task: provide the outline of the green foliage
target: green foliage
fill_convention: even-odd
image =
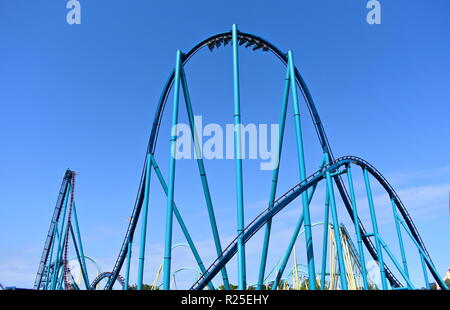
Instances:
[[[230,290],[237,290],[238,286],[237,285],[229,284],[230,288]],[[225,290],[225,289],[224,285],[221,285],[217,288],[220,290]]]
[[[301,280],[300,286],[300,290],[309,290],[310,285],[309,283],[309,279],[305,279]],[[316,279],[316,289],[319,290],[321,289],[320,282],[320,281]]]
[[[272,282],[273,283],[263,284],[262,286],[262,290],[271,290],[271,285],[274,283]]]
[[[145,284],[143,284],[142,290],[159,290],[159,288],[154,288],[153,285]],[[135,284],[130,286],[129,286],[128,290],[137,290],[137,285]]]

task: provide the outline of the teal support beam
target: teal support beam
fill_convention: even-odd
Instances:
[[[57,227],[57,225],[55,225],[54,228],[54,239],[51,244],[50,249],[49,256],[47,264],[45,287],[45,289],[48,289],[48,285],[49,285],[51,280],[50,279],[51,274],[50,273],[50,269],[52,262],[53,256],[54,246],[59,238]],[[57,240],[55,239],[56,236]],[[39,287],[36,288],[39,289]]]
[[[344,262],[342,245],[340,232],[339,227],[339,223],[336,205],[333,184],[331,175],[329,171],[325,172],[326,178],[326,182],[327,190],[329,195],[329,199],[331,210],[332,219],[336,242],[336,246],[340,275],[341,290],[348,290],[348,285],[347,280],[345,275],[346,271]],[[329,164],[329,155],[325,152],[326,160],[326,164]]]
[[[378,236],[379,239],[382,246],[402,276],[405,280],[407,284],[409,289],[414,289],[414,285],[413,284],[410,280],[409,277],[402,268],[402,267],[398,262],[393,254],[390,250],[386,243],[385,243],[381,237],[382,236]]]
[[[325,290],[326,282],[325,283],[326,273],[327,253],[328,245],[329,223],[329,194],[327,189],[325,189],[326,193],[325,201],[324,220],[324,227],[322,247],[322,256],[321,275],[320,288],[321,290]],[[327,159],[327,155],[325,153],[322,158],[322,162],[319,168],[322,169],[326,163]]]
[[[280,280],[285,269],[294,245],[300,230],[303,224],[304,220],[304,214],[302,213],[299,218],[295,228],[294,233],[289,242],[288,247],[284,255],[278,271],[274,282],[272,285],[272,290],[276,290],[278,286]]]
[[[129,282],[130,270],[132,251],[132,242],[133,241],[129,240],[127,246],[127,258],[125,276],[125,284],[123,289],[126,290],[130,289],[129,288]]]
[[[427,271],[423,254],[419,252],[421,263],[423,274],[424,278],[425,286],[429,291],[430,287]]]
[[[206,273],[206,269],[192,239],[175,202],[174,201],[173,208],[174,214],[186,239],[195,259],[200,270],[203,274]],[[154,157],[152,155],[152,165],[155,170],[156,175],[166,195],[168,195],[168,188],[163,176],[157,163]],[[207,285],[211,290],[215,290],[213,285],[211,282]],[[174,245],[172,249],[175,247]]]
[[[167,202],[166,219],[165,242],[164,254],[163,273],[163,290],[170,290],[171,249],[172,239],[173,209],[174,192],[175,178],[176,148],[177,133],[178,113],[180,80],[182,61],[182,54],[178,49],[177,53],[175,73],[174,92],[171,135],[171,148],[169,170],[168,187]]]
[[[357,210],[356,200],[351,169],[350,163],[347,167],[347,176],[349,188],[351,202],[353,214],[353,220],[355,228],[355,232],[357,240],[358,251],[359,257],[361,264],[361,270],[363,282],[363,286],[365,290],[369,289],[367,277],[367,273],[365,261],[364,251],[363,244],[359,222],[358,209]]]
[[[71,188],[70,183],[68,183],[64,201],[63,215],[61,219],[60,236],[58,242],[57,251],[56,253],[51,286],[51,290],[55,290],[56,288],[58,278],[59,268],[61,264],[62,260],[63,245],[65,241],[66,232],[65,231],[66,218],[66,214],[69,197],[69,195]]]
[[[329,202],[330,200],[328,190],[326,190],[325,207],[324,214],[325,212],[324,219],[324,230],[323,235],[322,256],[321,276],[321,280],[320,285],[321,290],[326,290],[326,284],[325,280],[326,276],[327,254],[328,247],[329,215]]]
[[[299,218],[287,248],[280,264],[280,266],[277,272],[276,278],[272,286],[272,290],[278,289],[277,288],[277,287],[282,276],[284,272],[293,248],[298,237],[299,233],[304,221],[304,214],[302,213]],[[310,203],[313,197],[317,184],[315,184],[312,189],[307,195],[308,203]],[[306,234],[306,229],[305,232]],[[315,275],[314,278],[315,280]]]
[[[63,268],[60,269],[60,274],[61,274],[58,278],[58,284],[56,289],[59,290],[63,290],[63,286],[64,274]]]
[[[290,82],[294,109],[294,117],[296,133],[297,151],[300,176],[300,182],[303,182],[306,178],[306,173],[303,142],[300,117],[300,113],[297,90],[297,85],[294,81],[296,80],[294,62],[292,51],[288,51],[288,65],[291,83]],[[316,287],[314,257],[313,243],[312,239],[311,222],[308,198],[307,192],[306,191],[301,194],[305,227],[305,235],[308,266],[308,270],[310,287],[313,291]]]
[[[195,120],[186,78],[183,67],[181,73],[181,81],[185,102],[187,112],[194,145],[195,153],[204,195],[211,227],[217,256],[222,257],[222,248],[221,244],[215,216],[214,209],[210,192],[203,160],[202,153],[198,139],[197,131],[195,125]],[[226,267],[224,266],[221,271],[224,287],[227,291],[230,289]]]
[[[145,257],[146,238],[147,230],[147,225],[149,202],[150,183],[151,165],[151,159],[152,155],[148,152],[146,160],[146,166],[144,190],[144,198],[142,204],[143,204],[142,209],[141,228],[140,243],[139,262],[138,269],[137,286],[137,290],[142,290],[143,286],[143,280]]]
[[[245,255],[245,246],[242,239],[242,233],[244,229],[244,216],[243,193],[242,155],[241,144],[241,125],[240,102],[239,72],[238,51],[238,32],[236,24],[232,25],[232,37],[233,59],[233,71],[234,105],[234,148],[236,176],[236,189],[237,211],[237,224],[238,244],[238,289],[242,290],[246,289],[246,278]]]
[[[404,228],[410,238],[418,249],[422,257],[426,262],[428,266],[433,273],[437,275],[439,274],[428,256],[414,237],[410,231],[408,227],[404,222],[404,221],[399,218],[400,223]],[[440,278],[437,278],[437,282],[438,281],[441,288],[442,289],[446,288],[447,286],[445,282]]]
[[[72,209],[73,213],[73,221],[75,229],[74,228],[77,242],[79,248],[81,260],[81,267],[85,276],[83,277],[87,291],[90,287],[90,284],[88,276],[87,267],[84,252],[83,245],[81,239],[81,235],[79,227],[78,218],[75,203],[74,201],[73,203]]]
[[[406,275],[409,276],[409,275],[406,256],[402,237],[401,230],[398,217],[397,207],[396,205],[393,197],[391,197],[391,203],[393,211],[395,225],[401,253],[403,266]]]
[[[57,262],[55,265],[55,276],[54,280],[51,285],[53,285],[52,290],[57,290],[62,289],[62,282],[64,275],[64,268],[60,268],[63,266],[63,251],[62,249],[58,258],[57,257]],[[64,236],[63,243],[64,244],[65,244],[68,237],[68,235],[66,232],[69,226],[67,226],[66,230],[62,236]]]
[[[272,180],[268,208],[274,207],[273,206],[275,199],[278,181],[279,170],[285,126],[286,115],[289,96],[290,82],[290,71],[287,67],[284,87],[284,91],[281,114],[279,125],[278,147],[277,160],[276,159],[277,164],[272,173]],[[271,228],[272,220],[270,219],[266,224],[264,237],[263,246],[261,257],[260,267],[257,285],[257,290],[261,290],[264,282],[264,278],[269,244]]]
[[[70,227],[70,233],[73,241],[73,245],[77,256],[76,257],[80,266],[83,279],[85,283],[86,289],[87,290],[91,289],[90,288],[89,281],[88,282],[87,268],[83,268],[83,264],[85,264],[84,256],[81,256],[81,251],[80,253],[79,247],[77,243],[75,233],[72,225],[68,227]],[[72,284],[75,289],[78,290],[80,289],[77,283],[73,282]]]
[[[367,169],[363,168],[364,179],[366,191],[370,212],[376,248],[378,258],[382,284],[382,290],[388,290],[384,261],[380,241],[376,216],[375,211],[369,177]]]

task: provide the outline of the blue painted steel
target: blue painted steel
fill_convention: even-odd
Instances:
[[[430,258],[427,255],[425,251],[422,247],[414,237],[409,228],[404,222],[403,220],[399,219],[400,220],[400,224],[403,226],[405,231],[406,231],[410,238],[418,249],[420,253],[422,258],[426,260],[425,261],[430,271],[434,274],[439,274],[436,269]],[[439,277],[435,277],[436,282],[437,282],[441,289],[445,290],[449,289],[448,288],[444,281]]]
[[[195,122],[194,115],[189,94],[188,87],[183,67],[181,69],[181,85],[182,85],[185,102],[187,112],[191,131],[194,144],[196,159],[202,184],[203,191],[207,207],[208,213],[209,218],[214,240],[217,255],[220,256],[222,252],[222,248],[219,235],[212,201],[204,165],[202,156],[202,152],[198,140],[197,131],[195,127]],[[226,267],[221,270],[224,288],[228,290],[230,289],[228,277]]]
[[[138,194],[133,210],[130,223],[120,251],[111,275],[107,281],[106,289],[111,289],[125,260],[128,237],[134,234],[136,224],[140,214],[143,197],[143,180],[141,179]],[[302,93],[311,116],[322,148],[325,153],[329,153],[331,159],[333,159],[333,155],[329,144],[320,118],[310,93],[305,82],[297,69],[295,69],[295,74],[296,82]],[[148,151],[154,153],[162,116],[170,91],[175,79],[175,71],[173,71],[169,77],[165,85],[155,112],[155,116],[148,146]],[[187,63],[198,51],[204,47],[220,46],[222,43],[231,41],[232,32],[224,32],[208,37],[196,45],[183,56],[183,65]],[[286,54],[268,41],[262,38],[249,33],[239,32],[239,41],[245,42],[245,40],[254,42],[258,42],[259,46],[263,46],[263,50],[269,51],[279,58],[285,66],[288,61]],[[406,209],[395,194],[399,210],[401,214],[404,218],[414,237],[424,250],[427,256],[429,256],[423,242]],[[347,211],[353,219],[350,200],[346,191],[345,187],[340,178],[335,178],[336,184]],[[372,258],[377,259],[376,250],[374,245],[370,238],[363,238],[363,242]],[[386,265],[386,274],[391,284],[395,287],[401,284]],[[377,175],[380,177],[380,183],[385,186],[387,191],[393,192],[392,188],[381,175]],[[440,275],[431,270],[434,278],[439,279]],[[361,233],[365,234],[365,227],[360,223]]]
[[[176,130],[178,121],[178,114],[179,96],[180,80],[182,60],[181,61],[182,55],[181,51],[177,51],[175,74],[175,82],[173,106],[171,136],[171,147],[169,171],[168,188],[167,201],[166,220],[165,243],[163,273],[164,284],[163,286],[164,290],[170,289],[170,280],[171,258],[172,231],[173,217],[174,184],[175,182],[175,168],[176,144],[177,134]]]
[[[81,239],[81,235],[78,222],[78,218],[76,209],[75,204],[75,202],[73,202],[72,210],[73,212],[73,221],[75,228],[77,244],[78,244],[81,258],[81,260],[80,264],[83,271],[84,276],[83,279],[85,283],[86,289],[89,289],[90,285],[89,280],[87,269],[84,252],[83,245]]]
[[[347,172],[348,182],[353,213],[354,218],[353,219],[357,241],[359,258],[361,263],[361,269],[364,289],[367,290],[369,289],[368,284],[366,266],[363,245],[361,235],[360,226],[358,225],[359,221],[358,211],[357,209],[355,192],[354,191],[353,180],[351,171],[351,167],[350,163],[347,167]]]
[[[137,289],[142,291],[143,283],[144,268],[145,256],[146,239],[147,229],[147,225],[149,202],[150,183],[151,167],[151,160],[152,154],[148,153],[147,156],[146,166],[145,183],[145,188],[143,206],[143,212],[141,220],[141,231],[140,242],[139,263],[138,268]]]
[[[388,289],[386,276],[385,267],[380,241],[377,222],[375,211],[370,184],[370,181],[368,175],[367,169],[363,168],[364,179],[366,191],[370,212],[372,224],[373,231],[377,252],[380,271],[383,291]]]
[[[302,200],[303,211],[305,226],[305,235],[309,277],[310,289],[315,290],[316,288],[315,274],[314,257],[310,214],[307,193],[303,193],[301,198]],[[294,110],[294,115],[296,134],[297,151],[300,176],[300,181],[305,180],[306,178],[306,173],[303,142],[298,99],[297,90],[297,86],[295,83],[291,83],[291,88]],[[291,51],[288,51],[288,64],[290,75],[290,80],[295,81],[295,71],[293,55]]]
[[[287,263],[291,254],[296,241],[298,237],[299,233],[304,221],[304,213],[302,213],[299,218],[290,241],[284,255],[277,273],[276,278],[272,286],[273,290],[277,289],[280,280],[284,272]],[[315,191],[316,185],[317,184],[314,184],[311,191],[308,196],[308,192],[307,191],[303,192],[306,193],[308,201],[308,205],[310,203],[313,197]],[[306,234],[306,230],[305,228],[305,232]],[[314,274],[314,278],[315,280],[315,276]]]
[[[346,290],[348,289],[348,285],[347,280],[345,275],[346,271],[343,257],[343,253],[340,232],[339,227],[339,223],[335,199],[333,181],[329,170],[326,170],[325,174],[326,180],[327,191],[329,195],[329,199],[331,210],[332,220],[333,224],[333,228],[335,236],[337,253],[340,276],[341,289]],[[327,163],[329,162],[328,154],[325,154]]]
[[[409,289],[414,289],[414,286],[410,280],[408,275],[406,274],[402,268],[402,267],[395,258],[395,257],[387,245],[380,236],[378,236],[379,240],[380,243],[397,268],[400,273],[407,283]]]
[[[285,83],[284,87],[284,91],[281,114],[279,125],[278,149],[277,158],[277,163],[275,168],[272,174],[272,180],[268,206],[270,208],[273,206],[275,199],[278,181],[279,170],[284,133],[287,108],[289,96],[290,82],[290,71],[288,66],[286,72]],[[267,259],[267,255],[268,251],[271,228],[271,220],[269,220],[266,225],[262,251],[261,258],[257,287],[258,290],[261,290],[264,281],[264,277]]]
[[[325,178],[325,172],[334,169],[343,163],[343,160],[338,163],[328,166],[326,170],[321,170],[309,177],[306,183],[300,183],[277,200],[272,208],[268,209],[262,214],[252,221],[250,225],[246,228],[242,234],[242,240],[245,242],[249,240],[268,220],[274,216],[286,206],[306,190],[312,187]],[[227,263],[237,252],[237,237],[225,250],[221,259],[217,259],[210,267],[207,271],[197,282],[191,289],[202,289],[210,281],[211,281],[223,265]]]
[[[103,279],[107,279],[113,276],[114,275],[110,272],[103,272],[96,277],[91,284],[91,290],[96,290],[99,284]],[[125,285],[125,280],[119,275],[118,274],[117,278],[119,282],[122,287],[123,290]]]
[[[302,213],[299,218],[288,246],[288,249],[286,250],[281,263],[279,269],[277,273],[276,278],[272,285],[272,290],[276,290],[278,286],[280,280],[285,269],[286,265],[291,253],[296,240],[304,221],[304,214]],[[314,278],[315,280],[315,276],[314,274]]]
[[[64,271],[62,267],[63,265],[63,249],[62,249],[59,256],[58,256],[54,266],[55,266],[54,275],[54,280],[52,280],[52,285],[51,289],[54,290],[58,290],[62,289],[62,284],[64,275]],[[68,236],[66,233],[64,233],[63,244],[65,244]]]
[[[88,279],[87,269],[85,265],[85,260],[84,255],[82,256],[78,245],[74,230],[72,226],[70,226],[70,232],[72,237],[73,243],[76,253],[78,262],[81,268],[81,272],[84,282],[86,286],[86,290],[90,290],[90,285]],[[78,290],[80,289],[77,283],[73,282],[72,285],[74,289]]]
[[[240,236],[244,228],[244,216],[243,193],[242,157],[241,142],[241,126],[240,103],[239,74],[238,49],[238,32],[236,24],[232,25],[232,37],[233,59],[233,77],[234,99],[234,148],[236,171],[236,189],[237,211],[237,234]],[[246,279],[245,256],[245,247],[242,238],[238,236],[238,289],[242,290],[246,289]]]
[[[42,253],[39,265],[34,284],[34,289],[38,290],[42,288],[46,289],[48,285],[49,277],[49,269],[46,270],[45,268],[49,261],[52,261],[48,259],[53,251],[53,246],[55,242],[55,234],[57,231],[58,222],[64,202],[65,194],[67,190],[67,185],[71,180],[72,176],[72,172],[68,168],[64,175],[63,181],[61,185],[56,204],[46,239]],[[45,283],[43,282],[45,278]],[[45,273],[46,275],[44,279]]]
[[[126,266],[125,281],[124,290],[128,290],[129,286],[129,280],[130,270],[132,251],[132,241],[130,241],[128,242],[127,253],[127,261]]]
[[[234,48],[237,52],[237,39],[241,43],[247,40],[252,40],[258,44],[265,50],[269,50],[279,57],[285,65],[288,61],[288,57],[271,44],[263,39],[257,37],[250,34],[241,33],[237,34],[237,27],[233,26],[234,31],[216,35],[209,38],[199,43],[182,58],[182,64],[186,63],[198,50],[204,46],[219,45],[232,39],[234,34]],[[311,114],[323,149],[332,159],[333,157],[318,114],[308,90],[298,71],[294,68],[296,82],[299,86],[301,90]],[[170,89],[174,80],[177,85],[175,70],[169,78],[158,105],[148,147],[150,152],[154,152],[162,113]],[[432,267],[432,262],[418,233],[406,210],[394,192],[395,201],[412,234],[414,239],[423,250],[426,263],[435,278],[439,276]],[[334,179],[336,183],[346,208],[353,219],[354,217],[352,211],[350,200],[347,196],[346,189],[338,176],[342,172],[334,171],[329,171],[328,178]],[[138,195],[125,241],[129,235],[133,235],[137,220],[139,216],[142,203],[143,191],[142,179]],[[127,245],[123,243],[119,256],[114,267],[112,275],[108,281],[107,288],[111,288],[121,268],[126,255],[125,250]],[[377,258],[377,251],[369,237],[363,237],[363,241],[372,257]],[[382,264],[385,269],[387,278],[393,287],[398,286],[399,283],[388,267]],[[380,183],[388,192],[393,190],[382,176],[379,176]],[[368,235],[361,223],[354,223],[360,226],[362,236]],[[240,265],[244,267],[244,272],[241,272],[245,281],[245,255],[244,257],[244,264]],[[243,248],[245,242],[242,242],[242,237],[239,237],[239,245]]]
[[[271,275],[275,273],[275,271],[279,271],[281,263],[282,263],[283,258],[282,256],[270,271],[265,277],[263,283],[267,288],[268,286],[268,282],[271,282],[273,285],[273,281],[269,280],[270,278],[271,280]],[[297,266],[300,266],[304,268],[304,270],[299,270],[300,273],[301,271],[303,275],[307,277],[308,275],[307,266],[302,264],[297,264]],[[294,267],[292,267],[287,277],[281,277],[280,281],[285,280],[288,278],[292,277],[292,275],[294,271]],[[297,237],[297,241],[303,234],[304,236],[304,228],[302,231],[301,229]],[[313,224],[312,223],[312,227],[316,226],[323,225],[323,222],[317,222]],[[256,283],[252,285],[249,285],[249,287],[257,287]]]
[[[321,290],[325,290],[326,288],[326,284],[325,280],[326,276],[327,256],[328,245],[329,223],[329,200],[330,202],[328,190],[326,190],[325,206],[324,211],[325,215],[324,216],[324,230],[323,235],[322,256],[321,276],[321,280],[320,285]]]
[[[419,252],[421,263],[424,279],[425,285],[428,290],[430,289],[430,286],[427,271],[425,263],[423,254]]]
[[[60,233],[60,237],[58,241],[57,250],[55,258],[55,260],[53,272],[53,276],[51,282],[51,290],[55,290],[57,285],[57,281],[59,274],[60,267],[62,264],[63,245],[65,241],[66,231],[66,213],[68,204],[70,189],[70,184],[69,182],[67,189],[64,201],[63,214],[61,219],[60,230],[58,230]]]
[[[175,202],[173,204],[173,211],[182,231],[195,258],[200,270],[204,273],[206,271],[205,267],[192,239]],[[154,169],[160,183],[166,195],[168,194],[168,188],[163,176],[156,161],[154,157],[152,157],[152,165]],[[215,289],[214,288],[213,284],[209,283],[208,285],[211,290]],[[172,250],[173,249],[176,245],[172,246]]]
[[[397,208],[393,197],[392,197],[390,198],[393,211],[395,225],[401,253],[403,266],[406,275],[410,276],[409,275],[408,269],[406,256],[402,237],[401,230],[398,217]]]
[[[46,279],[45,285],[45,289],[48,289],[49,285],[50,276],[51,276],[50,270],[52,263],[54,247],[57,242],[56,240],[59,240],[58,230],[57,229],[57,225],[55,225],[54,228],[54,238],[52,243],[51,244],[49,249],[50,249],[47,266],[46,275],[45,279]],[[40,286],[41,282],[41,280],[39,283]]]
[[[244,231],[241,238],[246,242],[270,219],[296,198],[304,191],[307,190],[322,180],[326,179],[326,175],[342,166],[346,166],[349,164],[355,164],[368,170],[380,183],[386,190],[389,195],[397,197],[396,193],[392,188],[377,170],[367,162],[360,158],[352,156],[346,156],[338,159],[310,176],[305,184],[299,184],[279,198],[271,209],[267,209],[264,213],[255,218],[251,223]],[[221,259],[217,259],[207,270],[199,280],[193,285],[192,289],[202,289],[210,281],[211,281],[220,270],[222,266],[226,264],[237,252],[237,243],[236,238],[225,250]],[[424,254],[424,258],[430,270],[434,274],[438,274],[434,266],[428,256],[426,256],[424,250],[409,230],[409,227],[400,218],[400,222],[407,232],[409,236],[421,253]],[[442,289],[447,289],[441,278],[437,278],[437,282]],[[396,279],[396,287],[400,287],[401,283]],[[396,197],[396,204],[401,205],[401,201]]]

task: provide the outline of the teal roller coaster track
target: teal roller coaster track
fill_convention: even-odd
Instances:
[[[171,281],[173,215],[178,223],[197,264],[200,276],[190,289],[214,289],[213,280],[221,277],[225,290],[230,288],[227,268],[230,268],[230,260],[237,254],[238,272],[238,289],[249,289],[246,281],[247,269],[245,255],[245,245],[260,229],[264,229],[264,234],[256,287],[261,290],[265,282],[266,268],[273,218],[297,198],[301,199],[302,212],[293,231],[292,237],[276,271],[276,277],[271,283],[273,289],[277,288],[301,229],[304,233],[307,262],[304,269],[308,279],[310,289],[318,289],[316,274],[326,275],[327,247],[327,232],[320,241],[322,248],[320,267],[315,264],[319,261],[315,256],[311,226],[310,203],[320,182],[325,189],[324,223],[331,223],[330,227],[339,227],[338,198],[353,222],[355,243],[353,250],[358,256],[362,278],[362,289],[369,289],[368,274],[365,263],[369,257],[378,263],[381,280],[380,289],[416,289],[415,280],[410,268],[404,238],[416,249],[421,262],[425,286],[429,288],[430,275],[441,289],[447,289],[436,268],[406,208],[390,184],[373,166],[363,159],[353,156],[346,156],[335,159],[318,112],[305,82],[294,64],[294,57],[291,51],[285,53],[263,38],[248,33],[240,32],[234,24],[231,31],[214,35],[200,42],[186,53],[177,52],[176,65],[165,86],[157,106],[146,154],[138,192],[124,239],[112,271],[98,276],[93,282],[89,282],[73,196],[74,173],[68,170],[62,184],[41,259],[35,283],[35,289],[60,289],[73,287],[67,269],[65,256],[68,240],[72,240],[81,267],[86,289],[97,288],[101,280],[106,279],[104,289],[110,290],[119,279],[124,289],[129,288],[132,247],[138,222],[142,225],[140,232],[137,289],[143,289],[144,268],[150,191],[150,178],[152,169],[167,196],[163,269],[163,289],[170,289]],[[250,48],[274,54],[286,69],[286,75],[279,127],[279,157],[282,150],[287,108],[290,100],[293,104],[298,167],[300,172],[298,184],[276,199],[280,160],[274,170],[267,209],[245,226],[244,219],[242,160],[235,156],[237,231],[236,236],[227,247],[223,248],[218,229],[204,162],[200,155],[196,157],[217,258],[206,267],[174,200],[176,159],[169,155],[169,177],[166,181],[156,160],[157,149],[156,144],[163,114],[171,92],[173,93],[172,116],[172,127],[177,126],[180,92],[184,98],[191,130],[195,133],[194,116],[184,66],[201,48],[208,47],[211,51],[230,44],[233,49],[234,124],[241,125],[239,69],[239,47]],[[305,164],[299,98],[299,90],[309,111],[322,151],[320,169],[307,177]],[[371,182],[375,181],[388,196],[392,207],[399,257],[395,255],[379,230]],[[353,167],[359,167],[370,214],[370,232],[359,216],[353,176]],[[345,274],[345,267],[340,230],[332,228],[334,232],[336,243],[336,256],[340,274]],[[237,155],[241,150],[241,128],[237,125],[234,134],[234,149]],[[339,289],[348,289],[346,276],[339,276]],[[171,141],[172,154],[176,147],[177,136],[172,132]],[[193,144],[198,152],[198,141],[193,136]],[[325,289],[323,278],[319,289]],[[121,271],[126,277],[119,276]]]

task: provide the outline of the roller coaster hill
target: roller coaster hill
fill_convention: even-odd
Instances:
[[[175,274],[182,270],[195,270],[196,278],[188,285],[192,290],[211,289],[232,289],[236,283],[238,289],[306,289],[367,290],[371,289],[394,290],[430,288],[431,281],[440,289],[446,290],[447,286],[437,270],[427,249],[407,209],[394,189],[377,169],[364,159],[354,156],[335,157],[311,93],[294,62],[293,51],[283,52],[267,40],[249,33],[240,32],[234,24],[231,31],[210,36],[186,52],[177,51],[175,66],[164,87],[157,106],[143,167],[137,195],[123,240],[112,270],[92,275],[92,261],[84,252],[75,203],[75,173],[69,169],[65,173],[44,246],[34,285],[35,290],[112,289],[176,289]],[[210,181],[197,136],[192,136],[205,217],[197,225],[204,224],[203,235],[210,234],[214,257],[205,259],[194,234],[182,214],[190,211],[184,200],[175,200],[175,169],[178,162],[173,155],[177,149],[177,136],[174,130],[170,133],[170,151],[157,146],[158,136],[163,127],[165,110],[169,109],[166,126],[175,129],[179,124],[179,104],[183,101],[190,129],[195,133],[194,106],[190,96],[185,66],[203,48],[209,49],[213,55],[217,49],[230,49],[232,62],[233,107],[234,139],[234,172],[235,200],[232,207],[237,216],[235,238],[227,238],[220,234],[218,224],[222,213],[213,202],[214,183]],[[249,221],[245,221],[244,189],[252,187],[243,172],[241,136],[241,99],[239,65],[239,54],[243,51],[250,54],[263,53],[275,56],[285,71],[283,94],[279,111],[278,159],[267,187],[267,203],[260,208],[261,213]],[[165,226],[163,244],[164,250],[156,276],[144,271],[149,234],[154,232],[148,222],[154,215],[150,200],[156,187],[160,186],[164,195],[163,222]],[[295,151],[283,155],[293,158],[298,168],[297,181],[279,194],[279,187],[284,186],[281,178],[283,141],[291,120]],[[301,113],[301,108],[309,112],[320,150],[316,168],[307,170],[302,125],[306,116]],[[172,251],[180,245],[173,244],[174,218],[185,246],[190,252],[197,266],[174,269],[176,258]],[[290,228],[288,240],[282,240],[273,232],[276,222],[287,208],[300,203],[299,212]],[[249,242],[259,242],[257,263],[248,264]],[[383,231],[379,214],[391,215],[390,234]],[[177,189],[186,191],[191,182],[177,182]],[[384,203],[379,203],[373,188],[377,188],[385,199]],[[159,164],[160,157],[168,158],[167,168]],[[132,259],[134,244],[138,250],[138,259]],[[293,120],[287,119],[288,109],[293,109]],[[305,263],[296,263],[301,255]],[[312,222],[315,214],[321,220]],[[344,225],[341,219],[345,216],[348,222]],[[224,247],[224,239],[232,240]],[[158,186],[149,185],[152,179]],[[135,277],[129,270],[137,270]]]

